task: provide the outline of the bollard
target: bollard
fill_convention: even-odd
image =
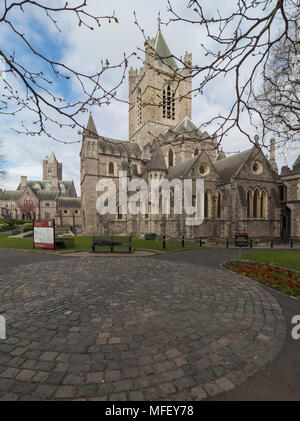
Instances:
[[[166,249],[166,238],[164,234],[163,239],[163,249]]]
[[[227,249],[229,246],[229,242],[227,238],[226,245]]]
[[[273,248],[274,242],[272,238],[271,243],[271,248]]]
[[[184,236],[182,236],[182,242],[181,240],[182,246],[183,249],[184,247]]]
[[[290,245],[292,249],[293,247],[293,240],[291,238],[291,242]]]

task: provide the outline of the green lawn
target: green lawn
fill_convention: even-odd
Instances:
[[[244,254],[242,255],[242,259],[250,260],[260,262],[278,265],[278,266],[290,268],[296,270],[300,270],[300,251],[287,251],[285,252],[263,252]]]
[[[15,239],[8,239],[8,235],[0,235],[0,248],[26,249],[33,249],[33,238]],[[132,242],[134,249],[144,249],[163,250],[162,241],[146,240],[145,239],[133,238]],[[70,238],[74,238],[74,250],[90,250],[91,248],[92,236],[79,236],[77,237],[68,237]],[[174,250],[178,250],[182,248],[181,243],[166,242],[166,251]],[[200,248],[196,245],[191,245],[185,244],[185,249]]]

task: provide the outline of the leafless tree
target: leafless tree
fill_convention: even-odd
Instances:
[[[262,131],[267,131],[276,135],[276,136],[284,146],[288,146],[292,142],[300,140],[300,79],[293,71],[295,60],[297,53],[293,44],[287,39],[284,43],[282,39],[271,51],[270,61],[263,73],[262,86],[257,89],[256,94],[254,91],[252,105],[258,109],[263,121]]]
[[[299,43],[296,36],[299,30],[299,0],[238,0],[232,3],[232,9],[226,14],[216,9],[214,16],[207,6],[209,2],[202,0],[187,0],[187,9],[196,16],[191,19],[191,13],[184,16],[177,12],[171,0],[167,0],[169,19],[164,24],[169,25],[184,22],[203,27],[211,44],[198,43],[203,52],[203,63],[187,65],[181,57],[173,57],[190,71],[185,75],[174,70],[172,78],[179,83],[185,77],[197,78],[197,84],[191,93],[195,95],[202,95],[221,77],[234,78],[233,92],[235,96],[228,112],[224,115],[217,115],[202,125],[221,141],[232,128],[236,127],[253,142],[247,121],[252,124],[257,131],[260,127],[262,142],[267,132],[275,128],[277,134],[282,133],[277,122],[274,126],[266,110],[252,100],[259,95],[259,83],[271,75],[272,61],[275,53],[280,50],[280,46],[289,45],[290,54],[299,54]],[[5,71],[0,74],[0,83],[4,85],[4,93],[0,101],[0,113],[14,115],[23,109],[34,115],[34,124],[27,128],[23,122],[21,132],[32,135],[45,135],[54,138],[48,127],[53,123],[63,127],[67,126],[77,130],[83,128],[80,122],[80,115],[93,105],[109,104],[113,100],[117,100],[117,89],[124,80],[130,57],[124,57],[121,63],[112,65],[104,59],[98,71],[93,74],[85,74],[70,68],[64,63],[56,62],[34,47],[29,37],[18,28],[14,21],[16,11],[27,14],[33,11],[42,12],[51,24],[61,31],[59,20],[67,14],[74,15],[78,25],[93,29],[101,25],[102,20],[118,22],[114,12],[109,16],[95,16],[88,13],[87,0],[73,0],[70,5],[64,0],[56,0],[52,2],[23,0],[4,0],[0,6],[0,24],[5,27],[24,45],[31,56],[40,60],[41,67],[46,66],[48,71],[32,70],[22,62],[14,52],[0,48],[0,55],[5,65]],[[70,79],[76,80],[82,89],[82,96],[77,100],[59,97],[55,88],[57,80],[66,82]],[[105,73],[120,66],[122,70],[118,81],[113,88],[106,90],[102,81]],[[292,112],[295,120],[290,124],[291,128],[297,120],[299,124],[297,103],[294,97],[292,105],[280,104]],[[298,130],[290,130],[289,140],[295,140]],[[225,4],[228,10],[228,2],[221,2]],[[273,116],[276,117],[279,107]],[[242,116],[248,115],[248,120]]]
[[[32,118],[32,124],[21,122],[20,129],[14,129],[19,133],[24,133],[32,136],[45,134],[49,137],[58,141],[63,141],[54,137],[51,128],[55,124],[61,127],[69,127],[80,132],[83,128],[80,119],[81,113],[86,112],[90,106],[108,104],[115,99],[117,89],[124,80],[128,59],[125,55],[121,62],[115,65],[110,64],[107,59],[102,60],[98,70],[92,74],[87,74],[72,68],[64,63],[56,61],[42,51],[35,47],[30,35],[23,32],[18,26],[16,17],[18,13],[28,17],[38,13],[45,16],[50,25],[54,25],[61,37],[60,20],[64,18],[66,14],[74,16],[78,25],[93,30],[101,26],[103,20],[115,23],[119,23],[114,11],[110,16],[95,16],[88,12],[87,5],[87,0],[73,0],[69,3],[64,0],[41,1],[21,0],[2,0],[0,6],[0,28],[6,29],[23,48],[27,52],[26,63],[18,55],[3,44],[0,47],[0,85],[2,96],[0,100],[0,114],[14,116],[25,110]],[[60,97],[57,93],[58,83],[62,81],[66,84],[69,79],[77,82],[81,89],[81,95],[78,100]],[[102,82],[104,74],[108,71],[118,67],[122,69],[119,79],[115,86],[107,90]],[[38,58],[38,69],[34,69],[28,64],[31,60],[36,63]],[[30,29],[34,32],[34,26]]]
[[[261,142],[264,142],[266,133],[272,131],[281,136],[284,131],[283,141],[294,141],[299,139],[299,84],[294,83],[291,70],[293,57],[300,53],[299,42],[297,38],[299,32],[300,0],[238,0],[232,3],[232,10],[226,14],[217,10],[213,16],[211,11],[207,11],[208,2],[197,0],[189,0],[186,7],[195,14],[195,19],[179,14],[170,0],[168,0],[168,10],[171,16],[165,25],[176,24],[182,22],[200,26],[205,29],[206,35],[203,39],[208,39],[210,47],[203,40],[200,46],[203,52],[204,64],[193,64],[190,68],[192,77],[197,79],[197,86],[192,90],[193,95],[204,94],[220,77],[233,78],[234,100],[227,114],[214,116],[211,120],[203,123],[202,127],[217,127],[214,132],[220,142],[223,138],[235,126],[253,142],[249,127],[249,123],[253,125],[256,131],[261,131]],[[258,93],[260,83],[264,93],[259,98]],[[277,61],[276,54],[283,54],[282,61]],[[174,57],[184,66],[186,64],[178,57]],[[263,96],[267,100],[262,107]],[[180,75],[176,74],[175,79],[180,80]],[[257,97],[258,103],[252,100]],[[284,92],[279,88],[284,87]],[[287,52],[284,46],[288,46]],[[246,114],[248,119],[243,118]]]

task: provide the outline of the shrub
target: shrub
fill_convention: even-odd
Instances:
[[[23,232],[27,232],[33,230],[33,223],[31,222],[27,223],[25,223],[23,228]]]
[[[155,240],[157,236],[157,234],[155,233],[146,233],[145,235],[145,239],[148,240]]]
[[[5,231],[9,230],[9,225],[5,223],[0,223],[0,233],[1,231]]]

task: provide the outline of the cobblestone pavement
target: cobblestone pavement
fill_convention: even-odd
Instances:
[[[202,400],[232,389],[259,370],[275,357],[281,349],[285,334],[285,321],[279,305],[274,297],[253,281],[224,270],[162,261],[149,257],[97,259],[93,257],[61,260],[20,266],[0,274],[0,313],[7,318],[7,339],[0,341],[0,396],[2,400],[69,400],[80,399],[103,400]]]

